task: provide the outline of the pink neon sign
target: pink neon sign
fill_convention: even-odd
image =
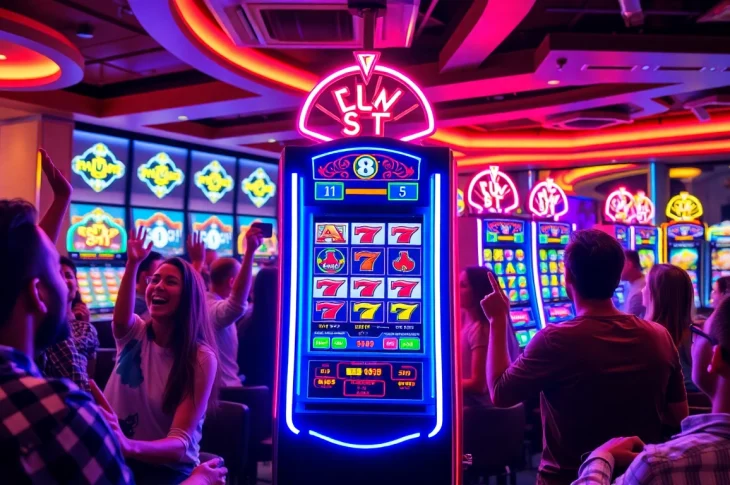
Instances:
[[[506,214],[516,209],[519,205],[519,195],[515,185],[511,178],[506,174],[499,170],[499,166],[489,166],[487,169],[479,173],[472,178],[469,185],[467,197],[469,205],[480,214],[485,212],[496,214]]]
[[[399,71],[378,63],[380,54],[376,52],[354,52],[356,64],[339,70],[320,81],[309,94],[299,114],[298,129],[301,134],[313,140],[325,142],[344,137],[369,136],[386,136],[404,141],[411,141],[431,135],[435,130],[435,122],[431,106],[420,88],[410,79]]]
[[[545,180],[540,182],[533,187],[529,197],[529,209],[532,214],[540,218],[550,218],[557,222],[561,217],[567,213],[569,208],[567,196],[562,188],[554,182],[550,177]]]
[[[609,221],[628,224],[632,223],[643,224],[651,224],[655,215],[655,208],[653,203],[650,198],[646,196],[645,192],[639,191],[635,194],[631,194],[626,188],[621,187],[608,195],[604,208],[604,214]]]

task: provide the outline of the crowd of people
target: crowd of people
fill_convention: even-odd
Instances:
[[[21,200],[0,200],[0,384],[0,461],[3,479],[11,483],[224,483],[227,471],[219,458],[200,463],[200,445],[206,412],[216,406],[220,388],[236,388],[246,384],[273,386],[277,270],[264,267],[253,282],[253,253],[262,243],[262,232],[254,226],[245,234],[246,250],[241,263],[231,258],[217,258],[196,234],[188,242],[189,261],[179,257],[165,258],[152,250],[144,228],[130,234],[127,244],[127,261],[111,323],[118,358],[103,392],[93,380],[99,338],[80,297],[74,263],[57,253],[54,244],[70,201],[71,186],[42,150],[42,168],[56,198],[39,223],[34,206]],[[678,483],[721,484],[730,480],[730,278],[719,279],[713,288],[714,313],[701,324],[696,323],[692,282],[685,270],[658,263],[644,276],[637,253],[624,250],[614,238],[597,230],[576,231],[565,251],[565,288],[577,311],[574,320],[540,330],[521,353],[510,320],[510,303],[492,271],[482,267],[467,268],[460,274],[462,387],[465,407],[508,407],[539,397],[543,429],[543,452],[538,474],[539,484],[657,484]],[[616,308],[611,297],[622,280],[629,286],[623,308]],[[689,402],[702,395],[711,411],[689,416]]]

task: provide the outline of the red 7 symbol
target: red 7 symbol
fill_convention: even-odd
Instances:
[[[354,231],[354,235],[361,235],[360,242],[364,244],[370,244],[374,243],[374,239],[377,234],[382,230],[382,227],[364,226],[357,226]]]
[[[417,227],[395,226],[391,228],[391,236],[397,236],[397,243],[402,244],[406,244],[410,243],[412,236],[421,228]]]
[[[353,289],[358,289],[363,288],[360,292],[360,297],[373,297],[375,291],[380,285],[382,281],[374,280],[356,280],[353,285]]]
[[[322,293],[324,297],[335,297],[338,292],[340,287],[344,284],[346,280],[341,280],[321,279],[316,282],[316,289],[320,289],[324,288],[323,293]]]
[[[345,302],[316,302],[315,310],[321,312],[322,320],[335,320],[339,311],[345,304]]]
[[[396,295],[400,298],[411,297],[414,289],[418,286],[419,282],[415,281],[396,280],[391,282],[391,290],[398,290]]]

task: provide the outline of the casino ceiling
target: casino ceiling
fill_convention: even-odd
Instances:
[[[425,143],[452,146],[460,166],[469,171],[488,164],[553,167],[603,162],[663,160],[668,162],[724,160],[730,150],[730,0],[387,0],[387,8],[375,24],[374,47],[382,53],[380,61],[400,70],[420,85],[433,106],[437,130]],[[315,84],[340,66],[353,64],[352,52],[362,48],[366,36],[365,21],[340,0],[5,0],[0,9],[0,63],[21,56],[38,65],[36,79],[4,81],[0,64],[0,106],[4,109],[49,113],[89,123],[276,158],[284,144],[311,144],[296,131],[298,110]],[[56,62],[60,71],[44,70],[44,59]]]

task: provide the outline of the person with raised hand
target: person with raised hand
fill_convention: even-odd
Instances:
[[[203,281],[191,265],[180,258],[171,258],[164,261],[149,279],[145,296],[150,315],[149,321],[145,322],[133,312],[136,278],[140,263],[150,254],[152,243],[145,243],[147,232],[141,227],[128,241],[126,269],[120,287],[112,322],[117,351],[116,365],[104,392],[113,412],[105,413],[120,444],[122,452],[138,483],[179,483],[190,475],[194,467],[199,464],[199,448],[204,417],[209,403],[216,394],[217,356],[209,322]]]

